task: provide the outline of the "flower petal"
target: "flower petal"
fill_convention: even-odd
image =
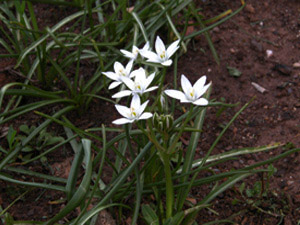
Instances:
[[[128,107],[120,105],[115,105],[115,107],[120,114],[121,115],[126,118],[128,118],[128,117],[130,114],[130,109]]]
[[[140,50],[145,51],[149,51],[150,49],[150,43],[147,41],[143,48]]]
[[[131,95],[132,93],[132,91],[128,90],[123,90],[125,91],[121,91],[113,95],[112,98],[120,98]]]
[[[102,74],[103,74],[112,80],[116,80],[114,81],[118,80],[118,76],[113,72],[102,72]]]
[[[132,59],[135,59],[135,55],[133,53],[126,50],[121,49],[121,51],[120,49],[121,53],[123,53],[125,57]]]
[[[200,77],[193,86],[193,87],[195,91],[200,90],[204,87],[206,80],[206,76],[204,75],[205,76]]]
[[[143,76],[143,73],[145,77],[145,70],[142,68],[138,68],[140,69],[137,69],[131,72],[130,77],[138,77]]]
[[[137,108],[137,114],[140,115],[142,114],[147,106],[147,105],[149,102],[149,100],[148,100],[145,102]]]
[[[141,106],[141,101],[139,95],[135,94],[134,94],[131,101],[130,107],[135,109],[137,112]]]
[[[157,54],[159,55],[164,51],[166,51],[165,46],[163,42],[160,38],[161,37],[157,36],[155,44],[155,49]]]
[[[208,100],[205,99],[205,98],[201,98],[193,102],[193,104],[201,106],[204,106],[208,104]]]
[[[132,91],[135,89],[135,85],[133,81],[129,78],[125,77],[122,78],[123,84],[124,82],[126,86]]]
[[[174,42],[167,48],[167,57],[169,58],[176,52],[179,47],[178,45],[180,41],[181,40],[178,40]]]
[[[133,44],[132,51],[133,56],[134,54],[135,59],[136,59],[139,53],[139,49],[134,45]]]
[[[179,102],[184,103],[190,103],[194,102],[187,98],[185,99],[183,99]]]
[[[134,60],[130,60],[126,66],[125,71],[126,71],[126,75],[129,75],[133,65]]]
[[[157,57],[156,59],[154,58],[148,59],[147,62],[156,63],[162,63],[161,59]]]
[[[158,55],[151,51],[142,51],[140,52],[142,56],[146,58],[152,62],[156,62],[160,63],[161,61],[160,57]]]
[[[154,78],[155,74],[156,73],[153,73],[151,74],[146,78],[144,84],[143,82],[143,86],[145,87],[145,89],[150,85]]]
[[[137,71],[136,69],[135,81],[139,81],[137,80],[141,81],[145,81],[146,79],[146,72],[141,66]]]
[[[125,118],[122,118],[112,121],[113,124],[120,125],[129,123],[133,123],[134,121],[135,120],[130,120]]]
[[[139,120],[144,120],[152,117],[154,115],[152,113],[146,112],[142,114],[139,118]]]
[[[186,95],[189,95],[189,91],[191,90],[192,86],[189,80],[182,74],[181,77],[181,84],[183,91]]]
[[[118,74],[120,70],[125,70],[123,65],[119,62],[116,61],[114,64],[114,69],[117,74]]]
[[[164,93],[168,95],[170,97],[177,99],[181,101],[183,100],[187,100],[187,99],[184,93],[180,91],[176,90],[165,90]]]
[[[112,89],[120,85],[122,82],[116,81],[114,82],[113,82],[109,85],[108,89]]]
[[[154,86],[149,88],[144,90],[144,92],[149,92],[154,90],[158,88],[158,86]]]
[[[160,63],[165,66],[170,66],[172,64],[172,60],[170,59],[168,60]]]
[[[200,89],[201,90],[195,90],[196,94],[196,98],[200,98],[207,90],[210,86],[212,84],[210,83],[208,84]]]

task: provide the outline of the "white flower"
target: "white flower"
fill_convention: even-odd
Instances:
[[[149,51],[150,49],[150,47],[149,42],[147,42],[142,49],[137,48],[135,45],[133,45],[132,50],[132,52],[130,52],[126,50],[122,49],[120,50],[124,55],[126,57],[131,59],[132,60],[136,60],[140,52]]]
[[[131,95],[131,94],[134,95],[140,94],[141,96],[143,93],[152,91],[158,88],[157,86],[152,87],[148,88],[152,81],[153,81],[155,74],[156,73],[153,73],[147,77],[146,78],[146,73],[144,69],[142,68],[133,71],[130,76],[132,77],[136,77],[134,81],[129,78],[123,78],[123,81],[130,90],[124,90],[119,92],[112,96],[112,98],[119,98]]]
[[[155,44],[155,47],[156,53],[149,51],[141,51],[140,54],[146,58],[147,58],[147,62],[150,62],[159,63],[165,66],[169,66],[172,64],[172,60],[170,58],[176,51],[179,47],[178,45],[180,40],[178,40],[174,42],[166,49],[166,48],[163,42],[160,38],[161,37],[157,36]]]
[[[206,76],[203,76],[197,80],[195,84],[192,86],[189,80],[183,75],[181,77],[181,84],[183,92],[176,90],[165,90],[164,92],[169,96],[176,99],[180,100],[180,102],[185,103],[192,103],[196,105],[204,106],[208,104],[208,100],[204,99],[206,98],[201,98],[201,97],[207,90],[210,87],[211,83],[205,85],[206,80]]]
[[[115,81],[113,82],[112,82],[108,88],[111,89],[112,89],[118,86],[123,82],[123,78],[126,77],[132,77],[130,73],[133,65],[133,61],[129,61],[125,69],[124,66],[119,62],[115,62],[114,65],[114,71],[116,72],[102,72],[104,75],[113,80]]]
[[[124,118],[121,118],[113,121],[112,123],[119,125],[130,123],[132,123],[135,121],[140,120],[144,120],[152,117],[153,116],[152,113],[146,112],[144,112],[145,109],[149,101],[144,102],[141,106],[140,98],[138,95],[134,95],[131,102],[130,108],[120,105],[115,105],[115,106],[117,110]]]

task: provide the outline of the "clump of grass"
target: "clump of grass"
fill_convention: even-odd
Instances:
[[[0,126],[9,123],[25,113],[33,112],[45,119],[40,125],[27,133],[17,145],[8,149],[1,146],[0,179],[26,187],[30,191],[33,187],[63,192],[66,197],[66,205],[59,213],[44,224],[55,224],[79,206],[82,212],[72,219],[71,224],[94,224],[100,211],[106,209],[116,209],[118,218],[122,218],[124,209],[129,210],[132,214],[132,225],[142,220],[148,224],[191,224],[195,219],[199,211],[209,206],[214,198],[239,181],[255,173],[269,172],[271,169],[255,169],[300,150],[294,148],[268,160],[234,171],[226,172],[206,177],[198,177],[199,173],[244,154],[275,149],[283,144],[233,150],[219,155],[210,155],[213,149],[236,118],[248,105],[243,106],[226,126],[208,150],[204,158],[195,160],[195,153],[203,126],[207,107],[234,107],[231,105],[209,100],[210,90],[198,90],[199,85],[187,88],[190,84],[185,80],[182,94],[178,90],[164,93],[164,83],[167,70],[166,63],[174,68],[174,88],[177,89],[177,63],[181,54],[187,51],[188,42],[197,35],[204,34],[217,63],[219,59],[207,31],[229,19],[242,10],[243,6],[235,12],[228,11],[207,20],[199,15],[192,1],[138,1],[129,9],[129,1],[124,0],[118,1],[52,1],[51,4],[78,7],[78,12],[66,17],[52,27],[39,30],[32,1],[22,1],[4,2],[0,4],[0,17],[5,27],[0,29],[1,35],[0,44],[8,52],[0,57],[15,57],[17,61],[15,68],[26,78],[24,82],[9,83],[0,89],[0,108],[3,108],[3,97],[12,96],[0,116]],[[150,85],[157,87],[157,95],[153,96],[148,92],[139,97],[130,97],[126,106],[116,108],[128,110],[129,114],[119,111],[124,118],[115,122],[126,121],[133,124],[127,124],[120,128],[100,126],[84,130],[77,127],[67,117],[68,112],[77,111],[83,115],[88,112],[92,99],[99,99],[115,106],[120,99],[107,98],[101,95],[107,88],[108,80],[106,76],[110,77],[113,65],[118,61],[123,64],[126,60],[120,50],[131,51],[133,46],[142,47],[147,41],[151,47],[145,52],[141,51],[133,67],[140,67],[145,73],[144,83],[153,74],[153,78],[146,88]],[[32,162],[41,159],[51,152],[59,150],[63,145],[70,145],[74,153],[71,170],[67,179],[30,171],[26,166]],[[46,145],[41,153],[23,160],[21,169],[14,163],[22,151],[46,129],[52,121],[65,128],[66,137],[52,146]],[[192,188],[211,183],[214,187],[208,195],[194,205],[189,204],[186,200]],[[165,93],[191,104],[191,109],[175,119],[174,114],[175,110],[181,111],[176,102],[166,99]],[[166,31],[165,42],[170,44],[176,40],[170,55],[166,57],[169,48],[164,49],[161,45],[155,49],[153,43],[158,33]],[[41,178],[44,182],[25,181],[12,177],[5,172]],[[184,35],[192,17],[202,29],[186,36]],[[133,95],[137,96],[130,84],[136,80],[121,80],[119,90],[125,96],[127,85]],[[82,72],[82,65],[86,60],[94,66],[93,72],[88,76]],[[173,20],[179,13],[183,15],[185,22],[181,31]],[[186,150],[179,139],[184,132],[189,132],[190,139]],[[13,218],[7,214],[7,209],[1,209],[0,216],[3,222],[13,222]],[[109,166],[113,172],[109,181],[103,181],[104,166]],[[51,116],[39,111],[43,107],[59,106]],[[205,104],[193,106],[205,92]],[[21,101],[25,96],[35,100],[25,105]],[[129,206],[124,204],[128,198],[134,198],[134,204]],[[155,199],[154,204],[147,204],[149,194]],[[113,133],[113,139],[107,140],[107,132]],[[149,99],[154,103],[146,108]],[[69,27],[68,31],[62,30],[65,25]],[[87,210],[92,202],[92,209]]]

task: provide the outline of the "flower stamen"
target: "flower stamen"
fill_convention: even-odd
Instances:
[[[137,113],[136,113],[134,108],[132,107],[130,108],[131,114],[131,116],[136,117],[137,115]]]
[[[160,53],[160,58],[163,59],[166,57],[166,52],[164,51],[162,51],[161,55]]]

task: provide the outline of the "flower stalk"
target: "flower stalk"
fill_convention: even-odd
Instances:
[[[190,121],[194,108],[193,104],[191,104],[189,112],[184,122],[181,127],[181,128],[172,144],[167,150],[168,153],[172,153],[175,148],[176,145],[184,130],[188,122],[189,121]]]
[[[139,169],[136,165],[135,169],[136,181],[136,188],[137,190],[135,194],[136,194],[136,202],[133,216],[131,225],[132,224],[136,224],[136,222],[138,218],[140,207],[141,198],[141,194],[140,193],[142,192],[141,188],[142,186],[140,180],[140,174]],[[131,144],[130,133],[131,126],[128,124],[123,125],[125,126],[126,139],[127,139],[128,146],[132,160],[132,162],[135,158],[135,154],[134,152]]]
[[[161,157],[163,161],[165,175],[166,183],[166,219],[171,218],[173,213],[174,192],[173,182],[172,181],[172,175],[170,165],[170,155],[164,152],[161,152]]]

